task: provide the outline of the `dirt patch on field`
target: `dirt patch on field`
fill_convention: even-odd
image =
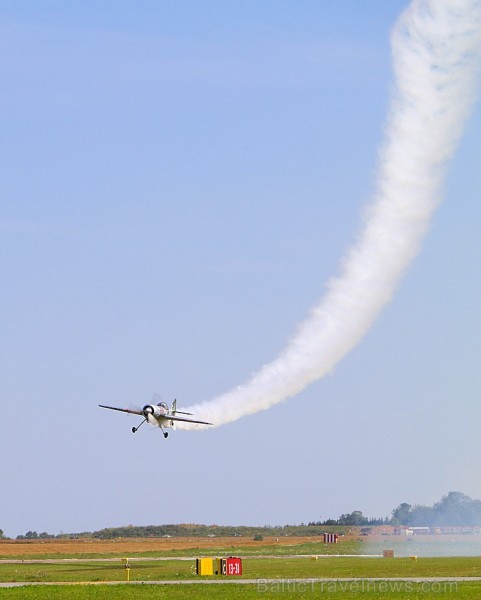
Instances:
[[[238,537],[216,537],[214,538],[144,538],[109,540],[84,539],[72,540],[22,540],[14,541],[6,540],[0,541],[0,556],[7,558],[13,556],[33,556],[57,554],[61,555],[94,554],[104,555],[108,554],[131,555],[148,552],[165,552],[191,549],[195,552],[217,548],[222,548],[266,546],[294,546],[300,544],[318,542],[322,543],[322,537],[266,537],[261,541],[255,541],[250,538]]]

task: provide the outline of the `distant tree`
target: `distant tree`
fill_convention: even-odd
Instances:
[[[412,512],[412,506],[407,503],[401,503],[397,508],[392,511],[392,516],[391,523],[394,525],[409,525],[411,520]]]
[[[368,520],[361,511],[354,511],[349,514],[343,514],[339,517],[338,522],[339,525],[350,526],[360,526],[368,524]]]
[[[432,526],[434,523],[434,515],[433,508],[428,506],[420,505],[415,505],[412,510],[410,524],[412,526]]]
[[[35,531],[29,531],[25,534],[25,538],[28,539],[37,539],[38,537],[38,533]]]
[[[481,501],[472,499],[466,495],[460,492],[450,492],[433,506],[434,523],[438,525],[466,526],[481,525]]]
[[[412,506],[404,502],[392,511],[392,515],[391,524],[395,525],[414,526],[481,526],[481,500],[473,500],[468,496],[460,492],[450,492],[431,507],[420,505]]]
[[[2,529],[0,529],[0,539],[5,539],[5,537],[4,533]]]

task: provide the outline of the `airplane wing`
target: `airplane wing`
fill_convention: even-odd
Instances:
[[[99,407],[105,408],[107,409],[114,410],[131,414],[140,415],[138,416],[143,416],[143,415],[142,411],[137,410],[120,408],[103,405],[99,405]]]
[[[179,421],[183,422],[201,424],[210,425],[214,425],[213,424],[208,422],[197,420],[182,417],[171,415],[166,415],[165,418],[169,420],[175,421]]]

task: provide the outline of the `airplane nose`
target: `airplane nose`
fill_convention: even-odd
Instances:
[[[154,414],[154,410],[152,406],[150,405],[145,405],[142,410],[143,413],[146,418],[147,418],[149,414],[152,415]]]

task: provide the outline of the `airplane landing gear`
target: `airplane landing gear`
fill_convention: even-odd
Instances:
[[[136,427],[132,427],[131,431],[135,434],[143,423],[147,420],[145,418],[140,424],[140,425]]]

